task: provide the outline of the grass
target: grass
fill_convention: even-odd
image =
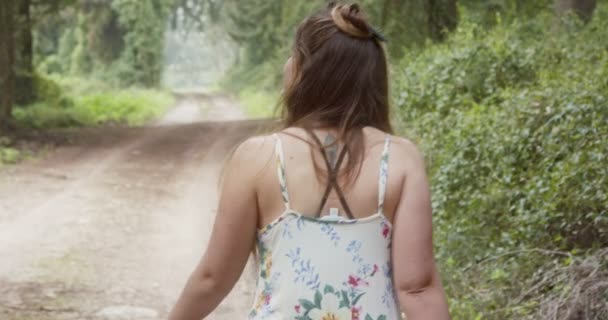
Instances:
[[[13,164],[19,161],[21,157],[21,152],[17,149],[10,147],[0,146],[0,165],[3,164]]]
[[[134,126],[143,124],[148,121],[160,117],[174,102],[171,94],[161,91],[138,89],[130,89],[115,92],[87,95],[76,99],[73,110],[75,119],[81,124],[88,125],[96,125],[113,122],[116,123],[121,123]]]
[[[0,136],[0,168],[4,164],[14,164],[20,161],[24,157],[24,153],[18,149],[12,146],[12,140],[8,137],[4,136]]]
[[[164,91],[145,89],[124,89],[120,90],[111,90],[95,93],[89,93],[69,95],[66,103],[57,104],[50,100],[44,100],[28,106],[15,108],[13,113],[16,123],[23,127],[39,128],[84,127],[98,126],[106,124],[120,124],[134,126],[143,124],[162,115],[174,102],[172,94]]]
[[[244,108],[247,115],[253,118],[270,118],[275,115],[274,110],[278,100],[278,94],[262,90],[246,89],[238,93],[238,100]]]

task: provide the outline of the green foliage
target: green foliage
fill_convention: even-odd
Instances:
[[[46,79],[40,87],[43,98],[40,102],[27,106],[15,108],[13,115],[17,123],[24,127],[45,128],[95,126],[113,123],[131,125],[140,125],[148,121],[159,117],[174,102],[172,95],[164,91],[140,89],[113,89],[100,86],[94,82],[90,83],[82,79],[62,79],[58,82],[65,88],[58,89],[59,85],[51,79]]]
[[[77,23],[75,31],[76,44],[71,54],[70,61],[70,74],[77,74],[75,75],[86,74],[91,72],[93,66],[90,54],[88,50],[88,40],[87,35],[88,31],[87,16],[84,14],[79,14],[77,17]]]
[[[608,9],[604,5],[586,28],[556,33],[551,20],[541,15],[532,20],[497,25],[495,29],[486,31],[474,25],[464,24],[448,42],[407,56],[396,69],[397,80],[393,94],[402,132],[411,137],[426,150],[432,182],[436,251],[451,304],[454,319],[539,319],[538,310],[545,296],[560,296],[560,290],[572,290],[556,284],[567,276],[556,271],[555,281],[541,276],[558,265],[581,259],[608,244],[608,146],[605,142],[608,131]],[[583,307],[591,304],[590,300],[582,300]],[[534,296],[526,292],[537,287]],[[601,319],[596,313],[588,319]]]
[[[45,103],[55,105],[59,107],[65,107],[70,106],[71,102],[64,94],[63,90],[58,82],[57,82],[52,78],[45,76],[41,74],[36,74],[34,78],[34,87],[36,99],[40,101],[44,101]]]
[[[120,25],[127,31],[124,38],[125,48],[122,54],[118,66],[118,78],[127,85],[132,85],[136,84],[151,87],[159,85],[162,71],[164,38],[167,19],[169,14],[169,0],[142,1],[134,0],[114,0],[111,7],[117,12]]]
[[[37,72],[33,74],[32,81],[36,102],[30,105],[15,108],[13,114],[17,122],[23,126],[40,128],[97,125],[113,122],[129,124],[140,124],[157,116],[172,103],[169,95],[151,90],[131,89],[114,89],[137,87],[158,87],[160,83],[164,50],[164,33],[172,0],[137,1],[133,0],[91,1],[54,0],[53,13],[61,8],[61,14],[51,15],[41,14],[33,32],[35,39],[35,59]],[[36,4],[36,8],[47,10],[51,2]]]
[[[467,11],[467,18],[485,26],[493,26],[501,20],[511,21],[515,19],[532,19],[542,12],[548,12],[553,10],[555,0],[537,0],[533,1],[511,0],[462,0],[459,2]]]
[[[281,1],[228,1],[226,5],[226,13],[229,17],[229,22],[227,30],[234,39],[245,44],[244,49],[247,64],[257,64],[266,60],[276,48],[281,46],[280,37],[277,26],[281,24]]]
[[[38,102],[23,108],[18,106],[13,110],[13,117],[16,123],[23,127],[34,128],[52,128],[77,126],[77,123],[72,108],[59,108],[51,104],[47,104],[43,102]]]
[[[107,1],[82,1],[71,7],[63,10],[61,15],[53,16],[43,16],[34,32],[36,38],[35,59],[38,70],[44,73],[86,77],[94,76],[118,86],[132,86],[157,87],[160,83],[163,64],[165,33],[168,24],[169,10],[173,4],[172,0],[139,1],[135,0],[111,0]]]
[[[291,51],[297,26],[309,15],[322,9],[327,5],[327,1],[293,1],[229,0],[224,2],[221,22],[233,39],[241,48],[233,68],[222,81],[223,88],[239,94],[242,90],[256,91],[265,90],[272,93],[281,82],[281,70]],[[389,41],[387,47],[389,55],[396,59],[402,57],[405,50],[424,47],[428,39],[443,40],[448,32],[456,27],[459,14],[454,0],[439,0],[430,2],[423,0],[407,1],[363,0],[359,1],[369,16],[371,23],[385,34]]]
[[[0,165],[3,164],[13,164],[20,160],[21,154],[21,152],[15,148],[9,147],[0,146]]]
[[[239,101],[244,107],[246,112],[250,117],[255,118],[269,118],[273,116],[278,98],[278,94],[272,94],[267,91],[262,90],[258,91],[248,89],[241,91],[238,97]]]
[[[313,11],[318,10],[324,6],[324,1],[268,1],[250,0],[244,1],[230,0],[225,2],[223,9],[221,23],[234,41],[241,47],[234,66],[221,82],[221,86],[229,91],[237,93],[248,88],[256,91],[261,89],[271,92],[275,90],[281,78],[281,70],[290,53],[296,28],[299,23]]]
[[[46,56],[42,62],[38,64],[37,69],[39,71],[45,74],[54,74],[63,73],[65,69],[65,67],[62,63],[61,59],[57,55],[53,54]]]
[[[107,123],[122,123],[130,125],[140,125],[151,119],[157,118],[162,115],[166,108],[172,105],[172,98],[169,94],[162,92],[148,90],[136,89],[122,91],[89,95],[76,99],[76,104],[73,110],[75,117],[79,124],[90,125],[97,125]]]
[[[12,164],[16,163],[24,157],[24,154],[18,149],[14,148],[12,139],[6,136],[0,136],[0,168],[4,164]]]
[[[71,66],[71,62],[70,57],[72,52],[76,50],[81,50],[82,47],[80,43],[78,43],[76,36],[76,30],[73,28],[66,28],[60,38],[59,45],[57,51],[57,63],[61,67],[54,70],[49,70],[45,73],[66,73],[70,70]],[[49,59],[55,55],[52,55],[46,59]]]

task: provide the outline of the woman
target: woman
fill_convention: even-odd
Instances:
[[[189,280],[170,317],[174,320],[201,319],[208,315],[229,292],[243,271],[252,247],[256,249],[259,266],[256,294],[248,319],[364,319],[383,320],[401,319],[402,313],[412,320],[422,319],[437,320],[449,319],[447,303],[433,256],[431,209],[429,190],[422,154],[411,141],[390,135],[387,64],[382,37],[368,23],[357,5],[340,5],[330,4],[329,8],[306,19],[297,31],[294,50],[285,67],[283,110],[284,129],[272,135],[251,138],[239,146],[226,167],[217,217],[207,251]]]

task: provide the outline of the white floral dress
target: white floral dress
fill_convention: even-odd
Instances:
[[[369,217],[361,219],[347,219],[334,212],[320,218],[307,217],[291,209],[286,185],[283,152],[280,138],[275,134],[278,174],[285,210],[281,216],[257,233],[257,252],[260,265],[254,304],[249,315],[249,319],[264,320],[284,319],[307,320],[388,320],[401,319],[393,287],[391,264],[391,224],[382,212],[386,186],[390,138],[387,134],[380,166],[378,211]]]

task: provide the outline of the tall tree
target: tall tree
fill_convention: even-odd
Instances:
[[[579,18],[585,22],[589,22],[592,18],[594,12],[597,5],[597,0],[555,0],[555,8],[558,15],[561,16],[570,12],[574,12]]]
[[[15,13],[14,0],[2,0],[0,3],[0,130],[6,130],[9,126],[9,122],[11,117],[14,100],[15,75],[14,68],[14,20],[13,18]]]
[[[232,38],[244,46],[246,62],[255,65],[260,63],[273,56],[279,47],[284,44],[280,36],[281,34],[280,29],[282,18],[283,1],[254,1],[232,0],[226,2],[224,8],[229,20],[226,24],[227,31]],[[293,25],[297,22],[292,21]]]
[[[403,50],[409,47],[413,47],[423,45],[427,39],[431,39],[435,41],[441,41],[445,39],[448,33],[456,28],[459,20],[459,13],[456,0],[367,0],[368,6],[378,19],[375,21],[380,21],[382,28],[387,35],[391,44],[389,49],[392,56],[398,58],[403,54]],[[373,10],[379,6],[381,10]]]
[[[172,2],[168,0],[151,0],[147,1],[133,0],[112,0],[112,9],[118,12],[118,22],[125,31],[124,40],[125,47],[120,56],[122,67],[119,76],[125,85],[138,85],[148,87],[154,87],[160,84],[163,66],[163,58],[165,34],[169,19]]]
[[[35,101],[34,78],[33,55],[32,21],[31,14],[31,0],[17,0],[18,4],[18,11],[16,25],[16,59],[15,63],[16,73],[15,102],[20,105],[25,105]]]
[[[37,99],[35,87],[35,73],[33,60],[34,56],[33,29],[36,22],[33,16],[34,10],[40,14],[39,18],[45,15],[50,15],[56,13],[63,8],[75,4],[76,0],[41,0],[37,1],[27,0],[12,0],[12,10],[16,13],[12,19],[15,38],[13,46],[14,64],[14,103],[21,105],[26,105],[32,103]]]
[[[448,32],[452,31],[457,27],[459,19],[459,14],[456,0],[428,0],[427,6],[428,16],[429,36],[434,40],[444,40],[446,37]]]

